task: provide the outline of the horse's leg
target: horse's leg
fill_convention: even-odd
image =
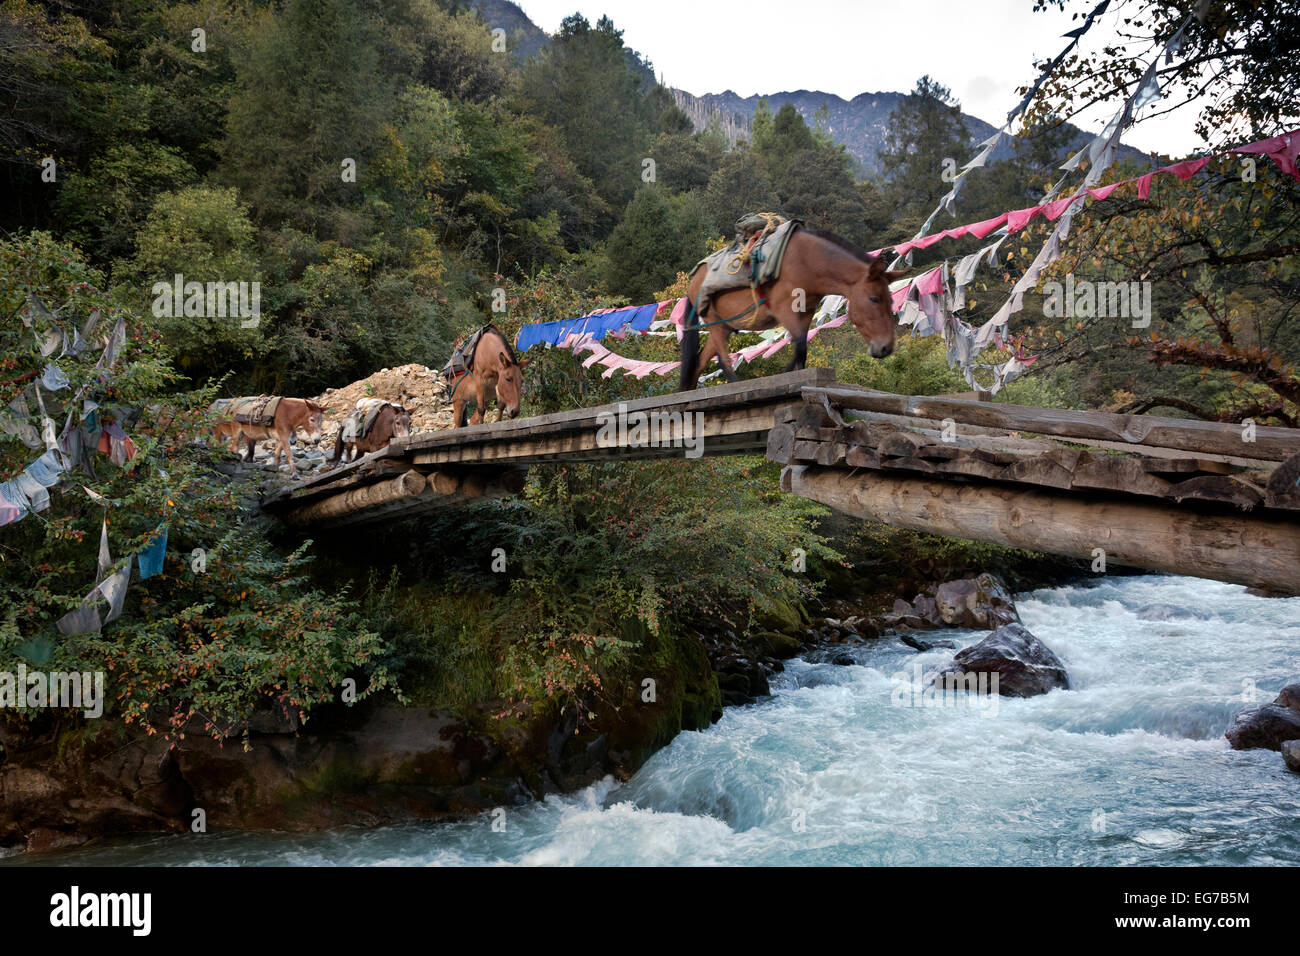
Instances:
[[[801,324],[796,330],[790,330],[794,345],[794,356],[786,368],[787,372],[804,369],[806,365],[807,353],[807,326]]]
[[[480,382],[476,380],[475,385],[476,389],[475,396],[475,401],[476,407],[474,415],[470,418],[469,423],[475,425],[483,423],[485,409],[487,400],[486,395],[486,387]]]
[[[789,334],[794,345],[794,355],[785,369],[786,372],[804,369],[806,365],[808,342],[808,334],[811,324],[812,312],[797,312],[792,305],[778,305],[770,310],[772,315]],[[774,301],[780,302],[781,298]]]
[[[708,332],[709,347],[716,356],[729,382],[737,382],[739,379],[732,366],[729,351],[729,342],[730,332],[726,330],[725,325],[714,325]]]
[[[296,467],[289,440],[291,428],[287,422],[287,416],[283,421],[278,413],[274,424],[275,434],[279,444],[273,466],[278,470],[280,453],[283,452],[288,464],[291,477],[296,477]]]
[[[466,423],[465,417],[466,403],[466,399],[458,394],[453,400],[453,427],[456,428],[464,427]]]

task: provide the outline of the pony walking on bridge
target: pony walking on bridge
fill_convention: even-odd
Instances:
[[[835,234],[806,228],[796,220],[782,223],[789,232],[775,254],[775,269],[759,269],[763,254],[754,247],[772,228],[777,217],[764,214],[769,226],[735,254],[735,245],[714,254],[732,265],[749,261],[751,282],[730,282],[723,292],[705,289],[706,278],[716,289],[718,267],[709,268],[713,257],[697,266],[691,275],[681,348],[680,391],[696,388],[702,367],[715,356],[729,381],[738,381],[730,361],[729,338],[736,331],[762,331],[781,325],[790,332],[795,353],[786,371],[801,369],[806,365],[808,330],[821,297],[838,294],[847,298],[849,322],[868,343],[872,357],[886,358],[894,348],[895,323],[888,283],[906,276],[907,270],[887,271],[885,262]],[[702,353],[698,347],[701,330],[708,336]],[[738,270],[728,267],[733,276]]]
[[[483,422],[488,402],[495,396],[498,408],[495,421],[500,422],[504,416],[512,419],[519,415],[523,381],[523,369],[530,360],[518,360],[507,338],[491,324],[481,328],[457,345],[442,372],[451,389],[453,410],[453,427],[464,427],[466,423],[466,404],[473,399],[477,410],[468,424],[479,424]]]

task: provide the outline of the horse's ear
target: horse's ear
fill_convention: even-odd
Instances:
[[[909,274],[911,268],[904,268],[902,269],[887,271],[884,275],[885,280],[888,282],[892,282],[905,277]]]
[[[869,267],[868,278],[872,280],[877,280],[882,278],[885,273],[885,259],[881,256],[877,256],[870,261]]]
[[[505,351],[499,351],[499,361],[501,368],[506,369],[510,367],[511,363],[509,357]]]
[[[521,368],[526,367],[532,360],[528,358],[524,358],[526,359],[519,360],[517,364]]]

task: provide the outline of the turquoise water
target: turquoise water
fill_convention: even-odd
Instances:
[[[890,638],[853,651],[856,667],[791,660],[767,701],[727,710],[719,723],[705,731],[682,734],[623,785],[607,779],[580,792],[505,811],[503,832],[485,815],[463,822],[335,831],[322,834],[217,834],[161,837],[43,857],[44,864],[451,864],[1201,864],[1300,864],[1300,776],[1286,771],[1278,752],[1229,750],[1222,733],[1252,695],[1270,701],[1284,684],[1300,679],[1300,599],[1256,599],[1237,586],[1176,577],[1143,577],[1031,592],[1016,598],[1023,622],[1066,663],[1073,689],[1026,700],[998,699],[996,708],[895,706],[896,690],[915,662],[930,670],[951,658],[952,650],[918,653]],[[974,644],[983,632],[951,631],[926,635]],[[1157,612],[1138,612],[1151,603],[1172,606]]]

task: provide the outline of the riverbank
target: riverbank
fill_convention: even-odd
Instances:
[[[771,698],[726,710],[721,720],[703,731],[681,734],[625,782],[611,776],[578,791],[509,809],[498,829],[490,813],[453,821],[300,833],[270,832],[146,837],[93,849],[13,859],[10,863],[107,864],[650,864],[738,864],[1297,865],[1300,841],[1292,823],[1300,812],[1300,777],[1286,770],[1276,751],[1232,751],[1222,734],[1243,708],[1243,680],[1250,678],[1263,701],[1295,678],[1294,648],[1300,636],[1300,600],[1255,598],[1238,587],[1178,577],[1120,577],[1015,595],[1023,622],[1063,659],[1071,675],[1071,689],[1022,700],[1003,699],[994,718],[970,708],[899,707],[890,701],[898,676],[914,664],[938,668],[954,654],[944,648],[922,654],[892,638],[849,649],[850,666],[796,657],[774,678]],[[943,628],[926,636],[969,646],[983,634]]]
[[[947,623],[994,627],[1002,619],[952,616],[945,623],[935,602],[915,608],[929,619],[884,610],[896,590],[856,591],[842,582],[810,606],[779,604],[744,634],[716,626],[637,634],[637,650],[580,713],[571,708],[524,706],[493,698],[458,710],[370,701],[354,707],[317,707],[305,726],[291,713],[260,712],[243,734],[216,741],[196,727],[176,741],[96,722],[75,727],[0,728],[5,757],[1,770],[0,845],[9,855],[67,849],[87,842],[131,834],[241,830],[315,831],[345,826],[373,827],[458,817],[574,792],[605,778],[627,780],[682,732],[704,730],[722,717],[724,705],[741,706],[767,697],[781,683],[785,661],[834,649],[850,654],[894,634],[945,627]],[[998,579],[988,575],[927,588],[927,592],[969,595],[971,607],[1009,606],[1009,596]]]

